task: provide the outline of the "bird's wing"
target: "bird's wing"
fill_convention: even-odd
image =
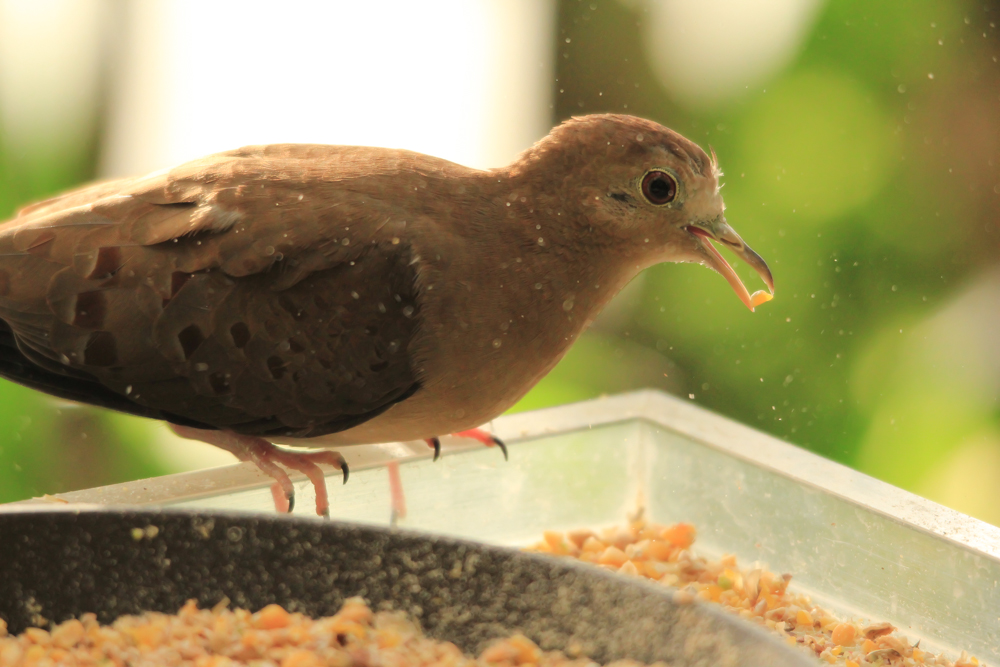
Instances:
[[[416,258],[402,237],[406,218],[351,179],[372,159],[363,150],[315,146],[251,147],[211,157],[144,178],[101,183],[28,207],[0,228],[0,314],[14,334],[0,339],[0,374],[50,393],[190,425],[226,428],[253,434],[307,436],[343,430],[374,416],[413,393],[420,386],[408,349],[419,322]],[[376,160],[375,168],[392,172],[394,157]]]

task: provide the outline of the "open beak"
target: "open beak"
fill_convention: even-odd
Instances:
[[[771,300],[774,294],[773,278],[769,269],[763,259],[746,244],[721,216],[715,220],[703,225],[690,225],[685,228],[696,237],[700,245],[705,249],[709,266],[725,277],[738,296],[750,310],[754,311],[756,306]],[[758,273],[770,291],[758,291],[750,294],[733,269],[713,245],[712,240],[724,244],[730,248]]]

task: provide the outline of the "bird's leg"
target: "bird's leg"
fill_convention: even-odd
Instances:
[[[387,465],[391,503],[390,525],[395,526],[399,519],[405,518],[406,514],[405,497],[400,475],[398,461],[392,460]],[[489,447],[498,446],[503,453],[505,460],[509,459],[506,445],[499,438],[481,429],[471,429],[451,434],[455,437],[472,438]],[[424,440],[428,446],[434,450],[433,460],[437,462],[441,452],[441,442],[439,437],[432,437]]]
[[[181,437],[201,441],[226,450],[235,455],[239,460],[252,463],[275,481],[271,489],[277,512],[291,512],[294,507],[294,487],[286,472],[278,464],[299,471],[306,475],[313,484],[316,495],[316,510],[318,515],[329,518],[329,505],[324,473],[318,464],[327,464],[342,471],[345,484],[349,476],[349,469],[342,455],[334,451],[293,452],[278,447],[263,438],[218,430],[208,430],[170,424],[170,428]]]
[[[390,526],[396,526],[398,520],[405,518],[407,513],[406,508],[405,497],[402,485],[398,461],[394,459],[387,464],[387,469],[389,476],[389,487],[391,502]]]

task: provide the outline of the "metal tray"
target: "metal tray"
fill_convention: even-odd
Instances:
[[[793,573],[793,587],[839,615],[891,622],[924,648],[957,656],[963,649],[992,664],[1000,664],[1000,529],[941,506],[662,393],[645,391],[499,418],[492,427],[511,446],[509,463],[494,449],[446,441],[442,459],[434,464],[424,443],[398,443],[371,448],[341,448],[353,468],[350,482],[342,487],[337,473],[328,477],[334,518],[385,526],[390,516],[385,462],[399,458],[409,505],[404,527],[502,545],[521,546],[536,541],[544,530],[613,525],[642,504],[648,517],[659,522],[688,521],[700,529],[695,550],[709,556],[733,552],[745,567],[758,560],[774,571]],[[268,480],[246,464],[218,468],[61,495],[70,502],[272,511]],[[298,508],[307,513],[313,500],[307,483],[298,476]]]

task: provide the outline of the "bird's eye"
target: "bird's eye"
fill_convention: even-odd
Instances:
[[[661,206],[673,201],[677,193],[677,184],[675,179],[668,173],[661,171],[654,170],[649,172],[643,177],[641,185],[641,190],[644,197],[652,204],[657,206]]]

